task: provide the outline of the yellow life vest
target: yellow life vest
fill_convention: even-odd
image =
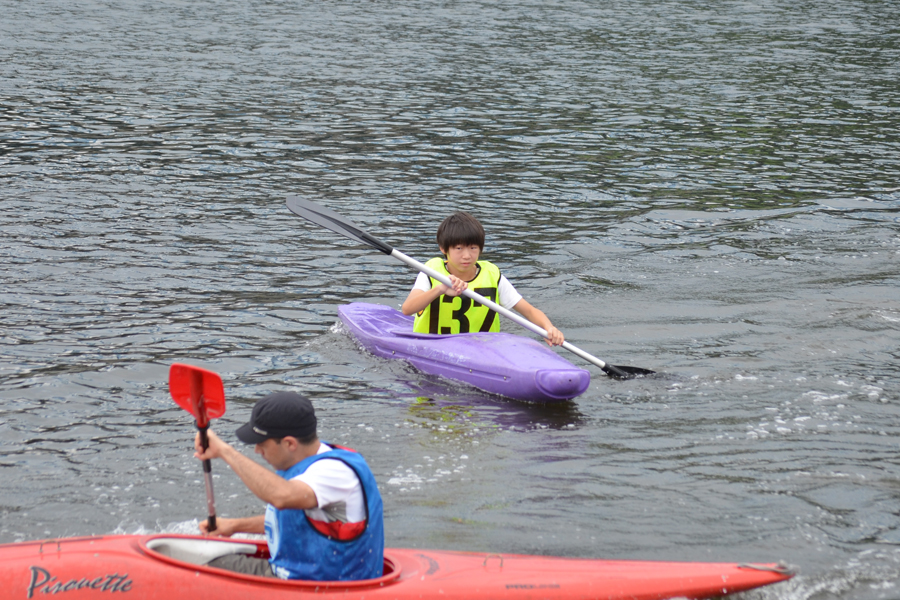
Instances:
[[[498,332],[500,328],[499,319],[495,311],[465,296],[455,296],[441,295],[415,316],[413,331],[418,333],[449,334],[476,332]],[[477,261],[478,272],[475,278],[468,283],[468,288],[486,298],[498,303],[498,287],[500,279],[500,270],[492,263],[485,261]],[[437,257],[428,261],[425,265],[449,277],[443,258]],[[441,283],[430,278],[432,289]]]

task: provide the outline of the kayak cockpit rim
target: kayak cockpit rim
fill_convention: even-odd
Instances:
[[[369,587],[379,587],[395,581],[400,577],[401,569],[398,562],[385,553],[383,575],[377,578],[352,581],[328,581],[288,580],[244,574],[208,566],[204,563],[229,554],[244,554],[250,556],[265,557],[269,553],[264,541],[223,539],[164,534],[145,538],[139,541],[139,547],[149,557],[180,567],[208,573],[218,576],[262,583],[305,588],[347,589]]]

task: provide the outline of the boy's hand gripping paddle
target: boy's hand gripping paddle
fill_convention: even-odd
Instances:
[[[288,196],[286,200],[287,207],[294,213],[320,226],[378,250],[395,258],[445,284],[452,287],[452,282],[445,276],[363,231],[353,222],[334,212],[311,201],[295,196]],[[626,379],[653,374],[654,371],[637,367],[611,365],[568,342],[563,342],[562,347],[600,368],[611,378]],[[468,297],[541,336],[547,339],[547,331],[521,316],[466,288],[462,294]]]
[[[214,372],[191,365],[176,363],[171,365],[169,373],[169,388],[173,401],[195,417],[203,448],[207,449],[209,445],[207,431],[211,419],[221,417],[226,411],[224,388],[220,376]],[[208,509],[208,531],[213,532],[216,528],[216,518],[211,467],[211,461],[207,458],[203,463]]]

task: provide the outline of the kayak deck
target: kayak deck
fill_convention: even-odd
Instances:
[[[267,549],[264,541],[219,539],[196,536],[161,534],[75,538],[0,545],[0,586],[10,598],[29,598],[66,592],[65,597],[74,600],[103,596],[102,592],[128,592],[127,596],[144,600],[195,600],[261,597],[271,600],[332,596],[350,600],[358,598],[398,600],[428,598],[482,600],[502,598],[513,600],[531,598],[555,599],[654,600],[679,597],[700,599],[718,597],[789,579],[794,573],[776,564],[753,565],[562,558],[505,554],[404,549],[385,549],[385,575],[376,579],[348,582],[289,581],[234,573],[202,565],[209,556],[236,551],[266,559]]]
[[[364,303],[352,303],[338,308],[340,318],[363,347],[371,353],[384,358],[402,359],[424,372],[467,383],[490,393],[530,402],[555,402],[569,400],[583,393],[590,384],[590,374],[561,357],[541,343],[529,338],[506,333],[469,333],[450,335],[421,334],[412,331],[413,319],[388,306]]]

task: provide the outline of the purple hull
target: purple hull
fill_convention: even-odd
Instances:
[[[338,308],[340,318],[364,348],[378,356],[406,360],[421,371],[468,383],[490,393],[530,402],[554,402],[568,400],[582,394],[591,382],[589,372],[575,366],[538,341],[506,333],[474,333],[451,335],[436,335],[413,333],[412,328],[413,319],[388,306],[364,303],[352,303]]]

